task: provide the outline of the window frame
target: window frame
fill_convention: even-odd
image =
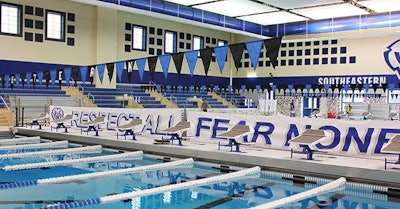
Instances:
[[[23,12],[23,6],[18,4],[11,3],[5,2],[1,2],[0,0],[0,34],[2,35],[15,36],[22,37],[23,32],[22,28],[23,30],[22,24],[23,26],[23,20],[22,16]],[[16,7],[18,11],[17,17],[18,15],[17,26],[17,32],[16,34],[7,32],[3,32],[1,28],[2,28],[2,8],[5,4],[5,6]]]
[[[142,51],[146,51],[147,47],[147,26],[132,24],[132,27],[131,31],[132,35],[132,40],[131,45],[132,45],[131,49],[133,50]],[[142,30],[142,47],[140,48],[134,47],[136,46],[135,43],[135,28],[141,28]]]
[[[45,39],[47,40],[54,41],[65,42],[66,36],[66,13],[64,12],[52,10],[46,9],[45,14]],[[49,13],[57,14],[60,15],[61,19],[61,23],[60,28],[61,32],[60,33],[61,37],[59,38],[57,38],[49,37],[49,27],[48,29],[49,22],[48,17]]]
[[[228,41],[220,39],[217,41],[217,47],[224,46],[228,45]],[[223,43],[222,45],[220,44]]]
[[[164,34],[164,52],[169,54],[174,53],[178,52],[177,51],[177,33],[176,31],[164,30],[165,31]],[[172,44],[172,52],[167,51],[167,47],[169,43],[168,44],[167,34],[172,34],[172,39],[173,43]]]
[[[200,50],[204,48],[204,38],[203,36],[193,35],[192,38],[192,50],[198,50],[198,57],[200,57]],[[198,38],[200,41],[200,45],[198,49],[196,48],[195,47],[195,40]]]

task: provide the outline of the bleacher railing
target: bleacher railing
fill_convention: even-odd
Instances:
[[[0,97],[2,104],[3,102],[4,107],[5,107],[9,110],[7,111],[11,111],[7,103],[1,95]]]
[[[95,98],[93,94],[89,92],[87,95],[87,96],[89,99],[90,100],[94,103],[95,102]]]

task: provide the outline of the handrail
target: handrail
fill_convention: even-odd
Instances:
[[[177,103],[177,98],[175,96],[171,95],[169,97],[170,100],[174,100],[173,101],[176,105],[178,102]]]
[[[157,85],[154,81],[150,80],[149,83],[151,85],[157,86],[155,85]]]
[[[8,110],[9,111],[11,111],[9,107],[2,96],[0,96],[1,100],[5,106]]]
[[[93,99],[91,99],[93,103],[95,102],[95,98],[93,94],[90,92],[87,94],[87,96],[90,100],[91,97]]]
[[[83,95],[84,93],[84,87],[82,85],[78,84],[77,87],[78,91],[81,91]],[[83,90],[80,90],[81,89]]]

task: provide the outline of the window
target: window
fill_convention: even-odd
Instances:
[[[0,21],[1,27],[1,34],[17,35],[21,36],[21,14],[22,6],[19,5],[9,4],[4,3],[0,2],[1,8],[1,23]]]
[[[224,40],[218,40],[218,46],[223,46],[228,45],[228,42]]]
[[[133,25],[132,31],[133,33],[132,48],[136,50],[146,50],[146,27],[143,26]]]
[[[173,53],[177,52],[177,33],[175,32],[169,31],[165,31],[165,36],[164,41],[165,39],[165,45],[164,47],[165,53]]]
[[[65,39],[65,13],[55,11],[47,10],[46,11],[46,39],[51,40],[64,41]]]
[[[203,48],[204,44],[204,38],[199,36],[195,36],[194,34],[193,39],[193,50],[199,50]],[[200,52],[199,51],[198,56],[200,56]]]

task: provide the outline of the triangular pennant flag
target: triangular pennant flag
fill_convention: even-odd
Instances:
[[[146,58],[148,59],[148,64],[151,80],[154,80],[154,76],[157,63],[158,57],[159,56],[154,56]]]
[[[10,80],[10,76],[11,75],[7,74],[5,76],[5,84],[6,88],[9,88]]]
[[[324,84],[324,88],[326,92],[328,92],[330,88],[330,84]]]
[[[181,73],[183,59],[184,53],[182,52],[180,53],[178,53],[172,54],[173,61],[175,65],[178,75],[182,74]]]
[[[395,84],[393,83],[389,83],[388,86],[388,90],[389,88],[390,92],[394,92],[393,91],[395,87]]]
[[[74,82],[74,85],[77,85],[77,83],[79,76],[79,68],[77,67],[73,67],[72,70],[72,78]]]
[[[374,92],[375,94],[378,88],[378,84],[372,84],[372,85]]]
[[[26,79],[26,73],[21,73],[20,77],[21,79],[22,87],[24,88],[25,87]]]
[[[26,81],[28,88],[30,88],[31,80],[32,75],[31,72],[26,72]]]
[[[348,84],[344,84],[342,89],[346,92],[344,93],[347,93],[348,89],[349,91],[350,85]]]
[[[354,93],[356,86],[356,84],[350,84],[351,88],[351,89],[353,92]]]
[[[289,86],[288,84],[289,93],[293,92],[292,91],[294,86],[291,84]]]
[[[167,54],[159,56],[159,58],[164,75],[166,81],[167,78],[169,69],[169,68],[171,57],[171,55],[170,54]]]
[[[16,86],[20,87],[19,86],[20,80],[20,73],[16,73],[18,74],[15,74],[15,82]]]
[[[264,42],[266,50],[267,55],[269,58],[274,69],[276,67],[278,55],[281,44],[282,37],[276,37],[278,38],[266,39],[265,38]]]
[[[117,73],[116,71],[117,75],[117,78],[119,82],[122,82],[122,78],[124,67],[124,61],[120,61],[116,63],[116,67]]]
[[[382,83],[381,85],[384,92],[385,93],[386,93],[387,85],[386,83]]]
[[[55,83],[57,74],[57,70],[51,70],[50,73],[51,82],[54,87],[55,85]]]
[[[221,74],[223,73],[224,66],[227,59],[228,46],[226,45],[218,47],[216,47],[214,49],[214,51],[216,58]]]
[[[37,71],[37,78],[40,86],[41,85],[43,84],[43,80],[44,72],[43,71],[39,71],[38,73]]]
[[[108,73],[109,81],[111,82],[113,77],[114,71],[115,63],[107,63],[106,65]]]
[[[263,42],[262,40],[258,40],[258,41],[247,42],[245,43],[247,51],[248,51],[249,57],[250,59],[254,70],[256,70],[258,64],[260,53],[262,48]]]
[[[366,94],[369,90],[370,86],[370,84],[364,84],[363,87],[365,91]]]
[[[103,83],[103,80],[105,68],[105,64],[99,64],[98,66],[97,64],[97,69],[100,83]]]
[[[357,84],[357,89],[359,90],[360,94],[363,88],[363,84]]]
[[[261,85],[256,85],[255,88],[256,92],[260,92],[261,88]]]
[[[71,68],[65,68],[64,70],[64,74],[67,85],[69,86],[71,77]]]
[[[195,67],[197,62],[198,54],[199,53],[198,50],[191,50],[193,51],[189,51],[185,52],[186,61],[187,61],[189,67],[190,75],[193,76]]]
[[[311,89],[312,85],[310,84],[306,84],[305,87],[307,91],[307,93],[309,93]]]
[[[245,48],[245,44],[243,43],[238,43],[240,44],[235,44],[229,45],[230,50],[233,58],[236,69],[238,70],[241,63],[242,55]]]
[[[146,58],[139,58],[141,59],[137,59],[136,62],[138,69],[141,82],[143,80],[143,76],[146,62]]]
[[[84,66],[81,66],[80,69],[82,82],[84,85],[87,80],[87,75],[88,67]]]
[[[209,71],[210,64],[212,57],[213,49],[211,48],[204,48],[206,49],[201,49],[200,52],[200,56],[202,60],[204,68],[205,75],[208,75],[208,71]]]

